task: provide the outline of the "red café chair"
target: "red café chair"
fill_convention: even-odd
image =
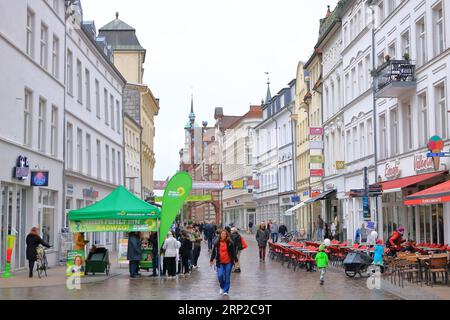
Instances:
[[[352,246],[353,249],[357,249],[361,246],[360,245],[356,243]]]
[[[348,245],[348,243],[346,242],[344,242],[340,244],[340,247],[344,247]]]

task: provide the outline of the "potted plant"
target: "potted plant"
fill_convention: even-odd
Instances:
[[[410,56],[408,52],[405,52],[403,56],[404,60],[409,62],[410,60]]]

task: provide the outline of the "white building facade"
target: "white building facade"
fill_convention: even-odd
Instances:
[[[450,239],[450,203],[435,202],[425,205],[404,206],[404,201],[407,196],[445,181],[450,163],[449,158],[442,158],[438,167],[434,168],[432,159],[426,156],[430,137],[437,135],[444,141],[446,151],[450,145],[450,140],[448,108],[449,104],[448,81],[450,74],[450,40],[449,17],[450,2],[446,0],[407,1],[374,1],[376,28],[375,37],[377,61],[379,76],[376,89],[377,93],[378,171],[384,194],[379,201],[380,213],[380,230],[385,238],[401,225],[405,228],[407,238],[418,242],[437,243],[448,243]],[[391,73],[387,81],[382,75],[392,69],[405,78],[401,82]]]
[[[88,206],[102,199],[118,186],[124,184],[124,147],[122,103],[122,92],[126,81],[112,63],[112,55],[104,38],[97,37],[94,22],[84,22],[77,28],[69,29],[67,36],[66,65],[66,76],[65,141],[65,217],[63,226],[68,227],[67,213],[71,210]],[[109,233],[95,233],[87,235],[91,244],[100,245],[112,249],[115,242],[115,234]]]
[[[64,36],[65,32],[64,11],[64,1],[31,1],[19,0],[9,2],[0,9],[0,55],[2,59],[0,66],[1,123],[0,128],[0,162],[2,166],[0,173],[1,202],[0,223],[0,272],[4,271],[6,252],[6,237],[11,234],[16,236],[11,266],[15,270],[27,267],[25,238],[32,227],[38,227],[43,238],[54,247],[48,251],[49,264],[54,264],[58,261],[59,237],[63,203],[63,147],[64,81]]]

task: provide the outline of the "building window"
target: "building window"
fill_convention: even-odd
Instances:
[[[420,146],[426,146],[429,138],[428,127],[428,113],[427,98],[426,93],[423,93],[419,95],[419,105],[420,129],[420,133],[419,133],[421,138],[420,141]]]
[[[380,52],[377,56],[378,67],[382,65],[383,65],[384,61],[384,51]]]
[[[443,15],[442,2],[433,7],[433,14],[434,36],[434,50],[435,56],[438,55],[444,51],[444,26]]]
[[[346,74],[345,77],[345,100],[347,104],[351,101],[350,92],[350,83],[349,74]]]
[[[26,36],[26,54],[33,58],[34,56],[34,14],[28,7],[27,13],[27,17]]]
[[[380,155],[381,159],[383,159],[387,158],[387,141],[386,122],[386,116],[385,114],[381,114],[379,120],[380,118],[379,124],[380,122]]]
[[[40,65],[45,69],[47,69],[48,65],[48,28],[45,24],[41,24],[41,28],[40,45]]]
[[[52,106],[51,117],[51,133],[50,140],[51,146],[50,151],[52,156],[57,156],[57,148],[58,142],[57,137],[58,131],[57,133],[58,127],[58,109],[56,106]]]
[[[361,60],[358,64],[358,75],[359,79],[358,84],[358,93],[361,94],[364,92],[364,76],[363,67],[363,63]],[[334,105],[334,101],[333,99],[333,103]]]
[[[396,45],[395,41],[389,45],[388,48],[388,54],[392,60],[396,59]]]
[[[412,150],[413,146],[412,143],[413,139],[412,132],[412,113],[411,106],[409,103],[404,105],[403,110],[405,128],[404,132],[406,141],[404,141],[405,151],[407,151]]]
[[[77,98],[79,103],[81,104],[83,103],[82,90],[82,66],[81,61],[77,59]]]
[[[389,16],[395,9],[396,5],[395,0],[388,0],[387,3],[387,16]]]
[[[106,180],[109,181],[110,181],[110,153],[109,146],[107,145],[105,145],[106,164]]]
[[[352,150],[351,146],[352,147],[351,131],[349,130],[348,129],[346,133],[347,147],[347,158],[349,162],[353,160],[351,153]]]
[[[88,175],[92,175],[92,163],[91,144],[91,136],[88,134],[86,134],[86,149],[87,167],[87,173]]]
[[[357,160],[359,156],[358,151],[358,134],[357,129],[359,129],[355,126],[352,131],[353,139],[353,159]]]
[[[373,149],[373,132],[372,119],[369,119],[367,122],[367,126],[368,136],[367,145],[369,153],[370,154],[372,154],[374,150]]]
[[[67,50],[67,92],[71,95],[73,95],[73,55],[71,51],[69,50]]]
[[[118,184],[120,185],[122,181],[122,175],[121,158],[121,153],[119,150],[117,153],[117,158],[118,174]]]
[[[404,55],[406,53],[410,54],[410,34],[409,30],[407,30],[401,35],[401,39],[402,53]]]
[[[97,172],[97,178],[100,179],[101,179],[101,145],[100,140],[97,139],[96,142],[96,154]]]
[[[366,155],[366,140],[364,122],[363,122],[359,125],[360,139],[360,149],[361,157],[365,157]]]
[[[79,128],[77,128],[77,159],[78,171],[81,173],[83,170],[83,158],[82,135],[82,130]]]
[[[41,221],[42,228],[41,232],[43,241],[47,243],[52,246],[54,245],[54,241],[55,225],[54,221],[55,211],[56,196],[56,192],[43,189],[39,189],[39,210],[42,210],[42,223]]]
[[[27,89],[25,89],[24,104],[24,145],[29,146],[31,146],[32,134],[31,136],[32,128],[32,103],[33,95],[31,91]]]
[[[67,135],[67,140],[66,142],[67,146],[66,150],[67,158],[67,166],[69,169],[73,169],[73,127],[71,123],[67,123],[67,129],[66,127],[67,132],[66,137]]]
[[[395,108],[390,111],[390,130],[391,152],[391,156],[393,156],[397,155],[399,150],[398,149],[399,130],[398,117],[398,112],[397,108]]]
[[[120,135],[121,131],[121,119],[120,104],[119,100],[116,100],[116,113],[117,127],[117,131]]]
[[[101,119],[100,118],[100,87],[99,82],[96,78],[95,81],[95,92],[96,114],[97,118]]]
[[[112,162],[112,181],[115,185],[116,181],[116,155],[115,150],[116,149],[112,148],[112,156],[111,154]]]
[[[115,130],[115,126],[114,113],[114,99],[113,95],[110,95],[110,111],[111,123],[111,127],[114,131]]]
[[[53,8],[56,13],[59,13],[59,0],[53,0]]]
[[[59,78],[59,39],[54,34],[53,38],[52,51],[52,74],[55,78]]]
[[[88,111],[91,111],[91,104],[90,87],[90,71],[87,69],[85,69],[85,81],[86,107]]]
[[[104,106],[105,120],[105,124],[108,125],[109,125],[109,117],[108,112],[109,114],[108,107],[108,93],[107,89],[104,89]]]
[[[378,5],[379,18],[379,22],[380,24],[384,21],[385,17],[384,5],[384,1],[380,1],[380,3]],[[388,0],[388,2],[390,1],[392,0]]]
[[[417,45],[417,62],[418,66],[420,66],[426,63],[427,59],[426,48],[426,33],[425,18],[423,17],[416,23]]]
[[[441,83],[435,87],[436,114],[436,134],[440,136],[441,138],[446,139],[448,136],[448,109],[446,103],[445,83]]]
[[[45,144],[46,114],[46,100],[42,98],[39,99],[38,121],[38,150],[42,152],[45,152]]]

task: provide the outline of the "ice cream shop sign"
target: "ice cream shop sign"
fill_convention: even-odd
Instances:
[[[395,179],[400,177],[401,176],[400,161],[398,160],[394,160],[396,161],[391,161],[386,163],[385,168],[385,178],[388,179]]]
[[[416,154],[414,157],[414,171],[417,173],[422,173],[430,171],[433,171],[434,167],[433,160],[431,157],[427,157],[425,154],[419,153],[421,154]]]

